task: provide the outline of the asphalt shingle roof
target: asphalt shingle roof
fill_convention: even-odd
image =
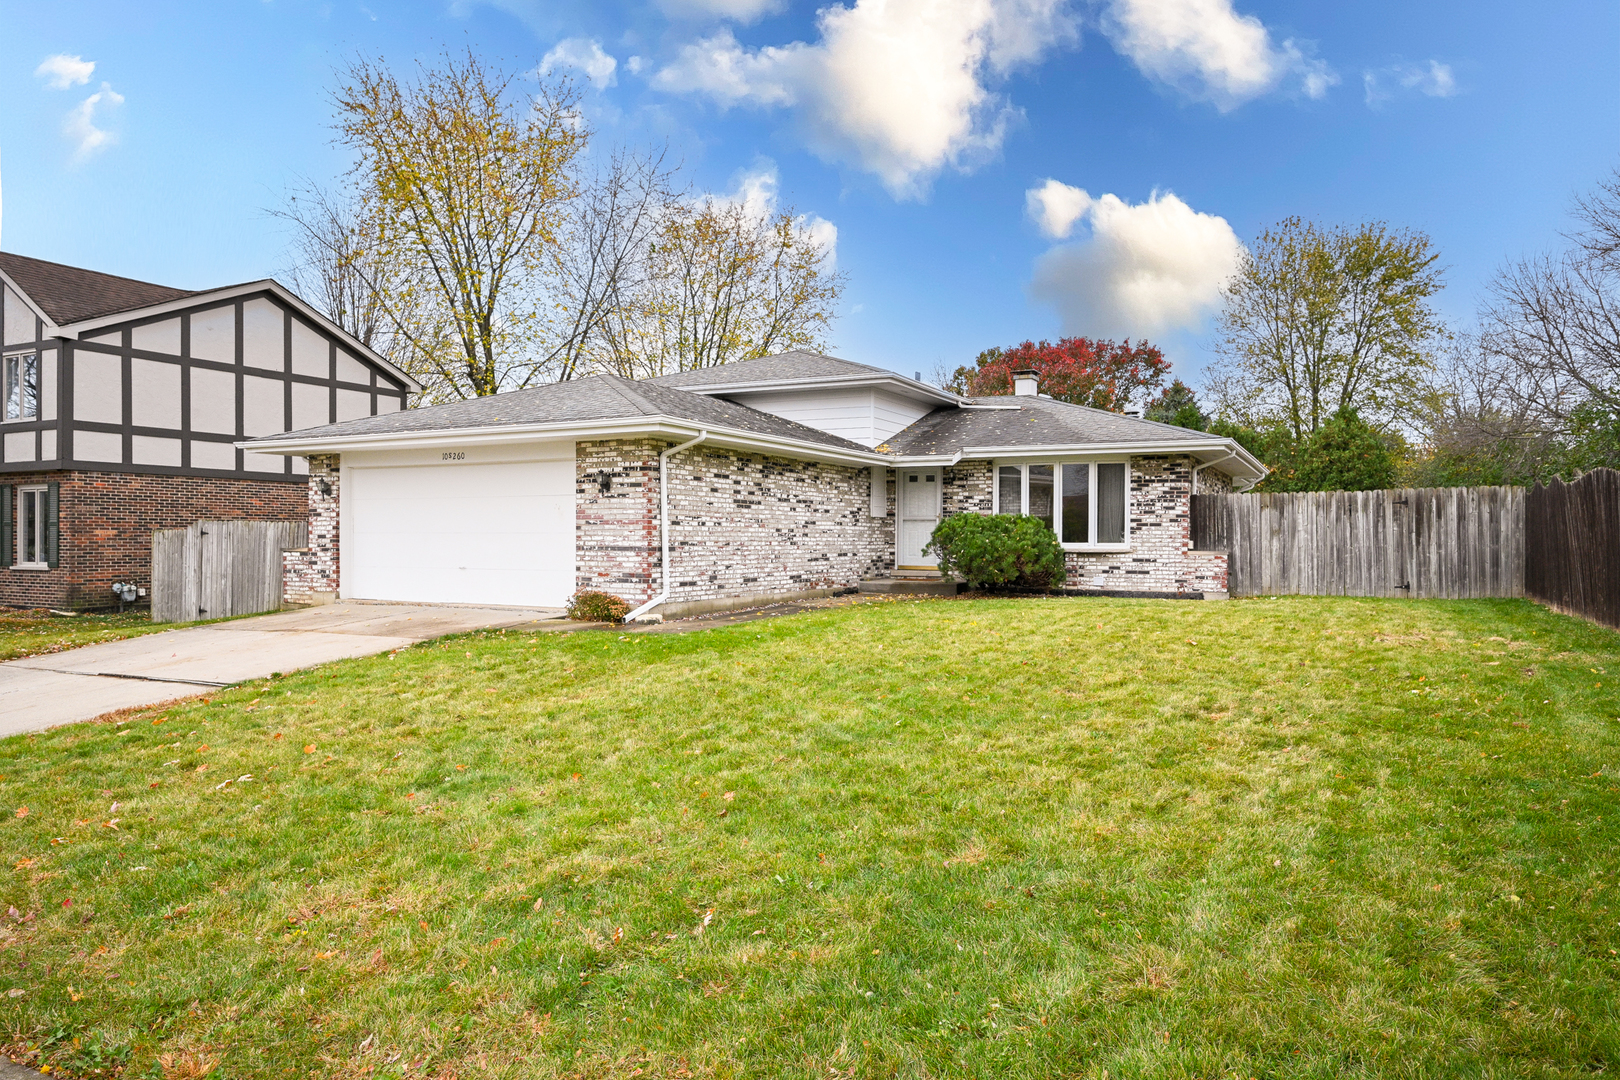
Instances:
[[[949,454],[965,447],[1004,447],[1205,441],[1211,437],[1201,432],[1047,398],[999,396],[968,399],[976,405],[1016,405],[1017,409],[937,409],[892,437],[878,450],[903,455]]]
[[[0,252],[0,267],[58,326],[195,296],[195,291],[183,290],[32,258],[7,252]]]
[[[740,361],[665,375],[646,381],[660,385],[674,387],[711,387],[742,383],[868,375],[896,376],[895,372],[805,350],[793,350],[784,353],[752,360]]]
[[[268,439],[338,437],[420,432],[659,416],[819,444],[838,449],[868,452],[867,446],[742,405],[687,392],[650,381],[634,381],[611,375],[599,375],[491,396],[385,414],[264,437]]]

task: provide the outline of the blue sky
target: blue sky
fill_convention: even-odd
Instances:
[[[0,3],[0,248],[189,288],[274,276],[286,268],[286,233],[267,213],[301,177],[330,181],[347,166],[328,129],[334,67],[362,55],[400,66],[464,47],[515,71],[576,60],[600,148],[668,142],[696,186],[722,193],[773,176],[778,198],[837,226],[836,259],[849,282],[832,340],[839,355],[909,373],[967,362],[983,347],[1067,332],[1151,337],[1192,382],[1209,356],[1212,291],[1239,244],[1287,214],[1333,223],[1378,219],[1430,233],[1449,269],[1443,311],[1461,326],[1502,259],[1555,245],[1571,198],[1620,162],[1620,5],[1609,3],[1291,3],[1257,0],[854,0],[822,10],[787,0],[651,0],[638,4],[457,0],[215,0],[209,3]]]

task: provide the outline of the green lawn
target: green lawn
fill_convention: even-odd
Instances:
[[[474,634],[241,688],[120,724],[86,725],[0,743],[1,910],[0,1029],[71,1076],[126,1065],[125,1076],[295,1077],[1099,1077],[1586,1076],[1620,1066],[1620,694],[1620,635],[1520,603],[1293,599],[1208,603],[1063,599],[870,604],[688,634]]]
[[[57,652],[85,645],[115,640],[174,628],[175,624],[152,623],[146,611],[68,616],[56,615],[46,611],[8,611],[0,608],[0,661]]]

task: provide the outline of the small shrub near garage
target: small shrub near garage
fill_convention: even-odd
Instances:
[[[1051,588],[1065,579],[1065,560],[1053,530],[1038,518],[1016,515],[984,515],[963,513],[945,519],[934,531],[926,548],[938,554],[942,572],[961,578],[974,588]]]
[[[566,610],[569,618],[578,621],[619,623],[630,612],[631,604],[614,595],[593,591],[580,591],[569,599]]]

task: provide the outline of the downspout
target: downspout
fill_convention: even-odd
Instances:
[[[658,595],[630,612],[624,617],[623,622],[630,623],[653,608],[663,603],[669,598],[671,585],[668,513],[668,473],[669,463],[674,454],[703,442],[707,437],[707,429],[702,429],[696,437],[684,443],[668,448],[660,453],[659,515],[661,547],[661,571],[662,587]]]

